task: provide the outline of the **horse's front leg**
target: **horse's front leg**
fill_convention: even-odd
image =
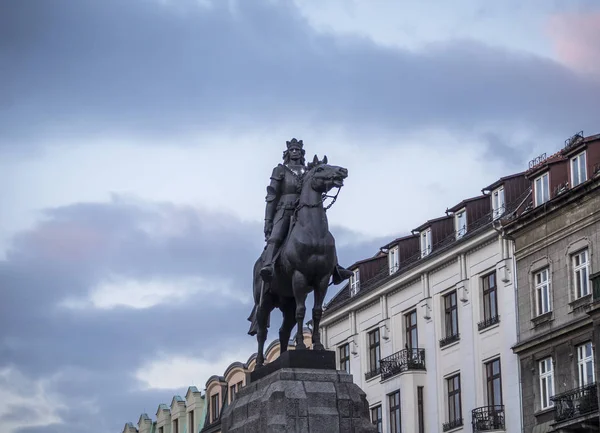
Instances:
[[[312,313],[313,323],[312,340],[313,346],[313,350],[324,350],[324,346],[321,342],[319,327],[323,312],[323,304],[326,296],[330,276],[322,278],[317,287],[315,287],[314,294],[314,305]]]
[[[294,271],[292,278],[292,284],[293,292],[296,303],[296,322],[297,326],[296,341],[296,350],[301,350],[306,349],[303,336],[303,327],[306,310],[306,306],[305,304],[307,296],[310,290],[308,283],[304,275],[298,271]]]

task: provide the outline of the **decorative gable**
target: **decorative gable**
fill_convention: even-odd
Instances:
[[[123,433],[138,433],[138,429],[130,422],[129,422],[125,424],[123,431]]]
[[[186,411],[186,405],[185,401],[181,396],[177,395],[175,395],[172,400],[170,408],[171,417],[173,418],[177,417],[181,414],[184,414]]]
[[[156,424],[156,433],[171,433],[171,416],[169,407],[165,404],[160,404],[157,410],[156,417],[157,417]]]
[[[146,413],[142,413],[138,421],[138,425],[139,433],[151,433],[153,425],[154,424],[152,420]]]

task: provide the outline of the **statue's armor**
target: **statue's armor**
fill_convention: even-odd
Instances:
[[[281,164],[274,168],[271,177],[271,182],[267,189],[265,219],[273,222],[273,228],[270,236],[267,242],[276,244],[276,246],[280,246],[285,239],[289,230],[290,220],[298,201],[302,186],[302,177],[306,170],[305,166],[297,165],[292,165],[288,166]]]

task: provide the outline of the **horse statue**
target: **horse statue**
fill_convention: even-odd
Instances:
[[[306,310],[306,298],[313,291],[314,297],[312,341],[314,350],[325,350],[321,342],[319,328],[323,310],[323,304],[332,275],[337,262],[335,250],[335,241],[329,230],[328,221],[323,201],[327,193],[334,187],[341,188],[348,175],[348,170],[342,167],[329,165],[326,156],[320,162],[315,154],[313,161],[307,165],[307,170],[302,177],[300,194],[294,213],[287,238],[281,246],[275,261],[273,278],[265,283],[260,274],[260,270],[264,263],[264,252],[255,263],[253,274],[253,283],[254,307],[248,320],[252,322],[249,335],[257,335],[258,347],[256,367],[264,365],[264,346],[267,336],[271,312],[276,308],[280,309],[283,315],[283,323],[279,330],[280,352],[286,352],[293,327],[297,325],[296,342],[296,350],[306,349],[302,334]]]

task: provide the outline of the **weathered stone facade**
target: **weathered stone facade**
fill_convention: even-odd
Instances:
[[[518,323],[518,342],[512,350],[519,356],[522,398],[523,431],[527,432],[566,431],[598,431],[599,420],[596,378],[598,366],[594,331],[590,311],[594,302],[589,275],[600,270],[600,254],[594,254],[600,244],[600,175],[589,171],[589,179],[578,187],[564,190],[561,194],[553,193],[547,202],[532,207],[504,226],[504,236],[514,241],[517,275]],[[561,162],[568,167],[570,160],[566,158]],[[535,181],[531,192],[535,194]]]

